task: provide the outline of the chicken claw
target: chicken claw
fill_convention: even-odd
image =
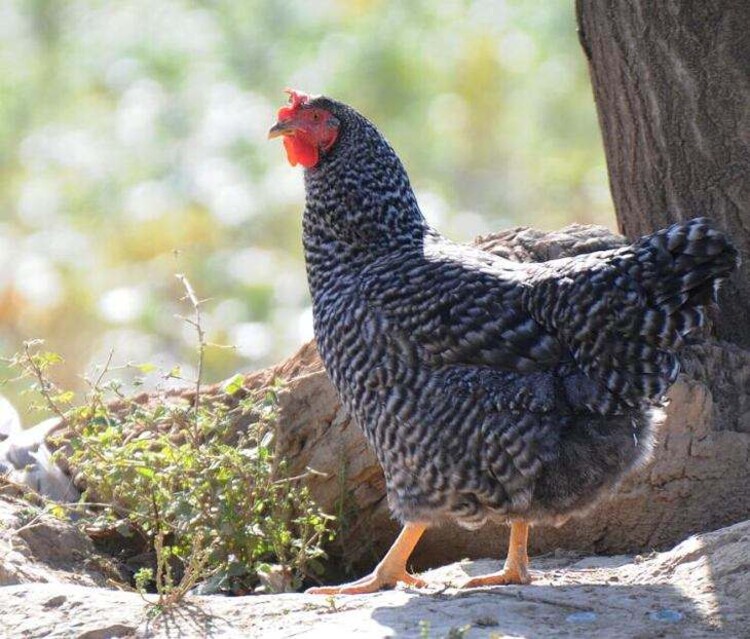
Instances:
[[[532,579],[529,573],[526,569],[511,569],[507,568],[498,572],[471,578],[459,587],[462,589],[500,585],[526,585],[531,583]]]
[[[528,570],[528,559],[527,548],[529,524],[524,521],[516,520],[511,523],[511,529],[508,554],[504,569],[498,572],[476,577],[470,579],[460,587],[464,589],[487,586],[502,585],[525,585],[531,583],[532,579]]]
[[[419,588],[423,588],[427,586],[427,582],[404,571],[400,574],[394,574],[388,575],[379,573],[377,570],[372,573],[356,581],[338,586],[332,586],[314,587],[306,590],[306,594],[324,595],[353,594],[363,594],[375,592],[386,588],[393,587],[398,583],[403,583],[409,586]]]
[[[406,569],[407,560],[425,530],[426,525],[408,522],[384,558],[372,573],[356,581],[338,586],[330,586],[314,587],[307,590],[306,594],[323,595],[350,594],[362,594],[375,592],[382,589],[395,586],[398,582],[419,588],[427,586],[425,581],[408,573]]]

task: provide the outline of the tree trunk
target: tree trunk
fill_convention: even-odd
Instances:
[[[577,16],[580,40],[588,60],[609,171],[610,184],[620,231],[630,239],[656,230],[678,220],[704,215],[713,219],[727,231],[745,259],[740,271],[724,286],[720,298],[721,314],[717,326],[718,336],[748,349],[750,345],[750,253],[750,1],[740,0],[577,0]]]

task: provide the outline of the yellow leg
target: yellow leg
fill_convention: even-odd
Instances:
[[[330,586],[310,588],[305,592],[312,594],[334,595],[339,594],[361,594],[374,592],[387,587],[393,587],[399,582],[418,587],[426,587],[426,582],[409,574],[406,570],[406,563],[426,528],[424,525],[408,523],[404,528],[381,562],[376,567],[372,573],[356,581],[338,586]]]
[[[495,585],[528,584],[532,581],[528,569],[528,557],[527,550],[529,523],[522,521],[512,521],[508,553],[504,569],[499,572],[473,578],[463,584],[461,588],[469,588]]]

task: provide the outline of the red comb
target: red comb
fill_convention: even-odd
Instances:
[[[295,111],[309,100],[309,96],[307,94],[289,89],[284,90],[289,96],[289,105],[280,108],[277,115],[279,121],[283,121],[291,118]]]

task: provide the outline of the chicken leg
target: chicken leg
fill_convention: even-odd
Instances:
[[[406,572],[406,563],[427,526],[421,524],[407,523],[383,559],[370,574],[356,581],[338,586],[330,586],[309,588],[305,593],[312,594],[334,595],[339,594],[362,594],[375,592],[386,587],[391,587],[401,582],[411,586],[420,587],[426,586],[426,582]]]
[[[524,521],[512,521],[508,553],[504,568],[502,571],[470,579],[460,587],[465,588],[471,588],[484,586],[517,584],[521,585],[531,583],[531,577],[528,570],[528,559],[527,548],[529,524]]]

